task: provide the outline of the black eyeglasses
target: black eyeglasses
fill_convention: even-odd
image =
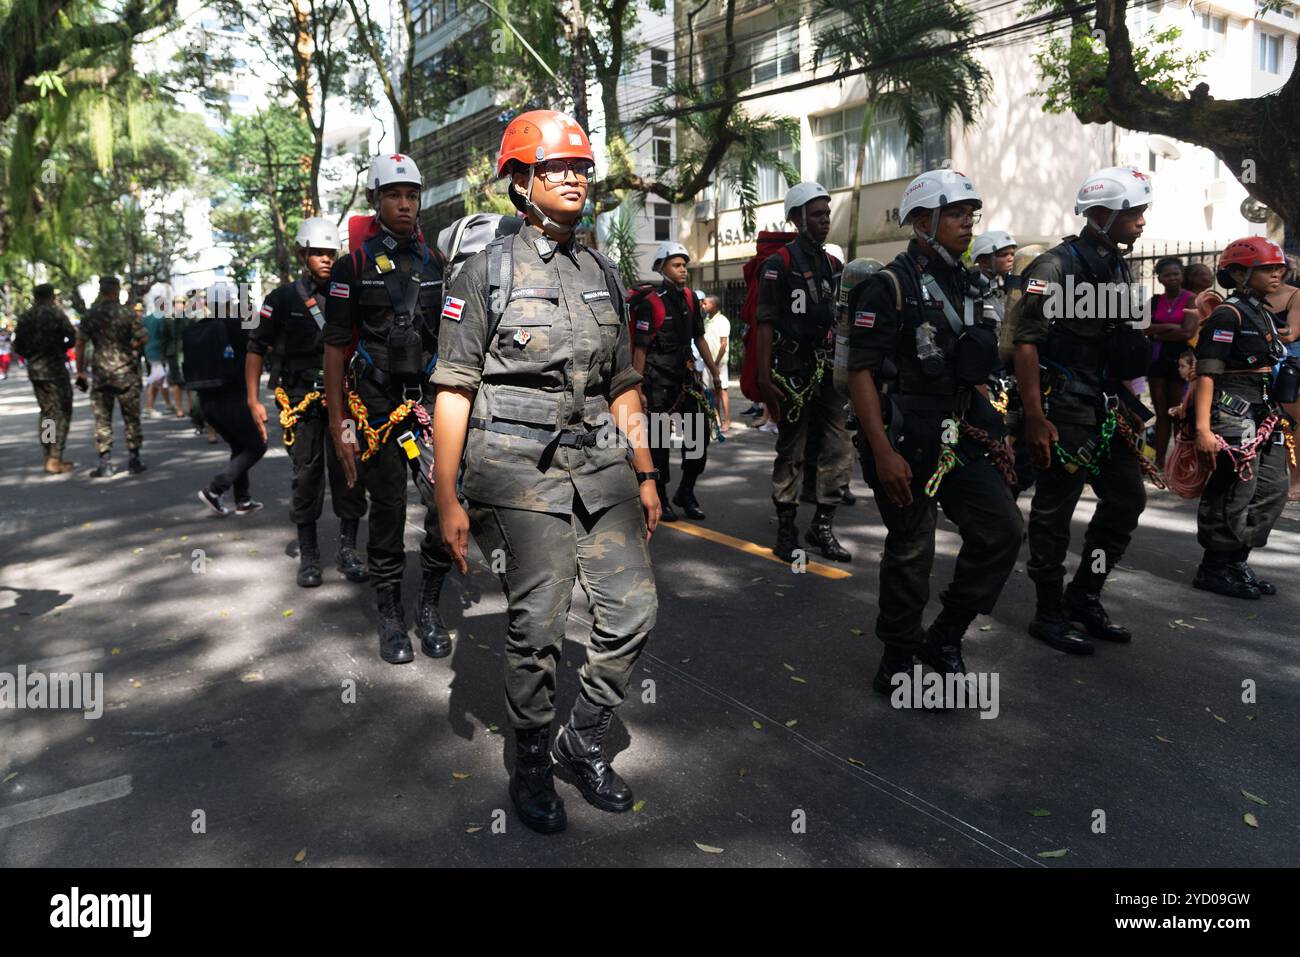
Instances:
[[[552,159],[536,165],[536,170],[548,182],[552,184],[561,184],[567,179],[567,175],[571,170],[579,181],[589,181],[594,173],[594,163],[584,159],[572,160]]]

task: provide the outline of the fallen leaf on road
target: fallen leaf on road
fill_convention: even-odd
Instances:
[[[264,680],[264,674],[260,671],[253,671],[240,676],[241,682],[247,683],[258,682]]]
[[[294,858],[295,863],[301,863],[305,860],[307,852],[305,848],[297,853]]]
[[[689,663],[692,659],[690,657],[679,659],[679,663],[684,664]]]
[[[134,548],[132,554],[138,554],[142,553],[144,549],[140,547]]]
[[[787,663],[782,662],[783,667],[792,672],[797,671],[794,667]]]
[[[88,521],[83,523],[83,528],[88,528],[92,527],[92,523]]]
[[[85,742],[93,744],[95,742],[95,738],[93,736],[89,736],[85,738]]]
[[[482,830],[482,826],[474,826],[466,828],[466,833],[472,834]]]
[[[219,617],[224,618],[228,617],[228,612],[225,610],[221,610],[219,613]]]
[[[754,577],[749,580],[752,582],[760,582],[766,580],[761,576],[757,576],[759,577]]]
[[[856,636],[860,636],[864,634],[863,630],[859,628],[850,628],[849,633]]]
[[[499,727],[494,724],[490,724],[487,728],[488,733],[496,733],[499,731]]]
[[[1258,820],[1253,813],[1246,812],[1243,816],[1244,823],[1253,828],[1258,828],[1259,824]]]
[[[1160,741],[1164,743],[1173,743],[1171,740],[1166,738],[1159,735],[1155,735],[1156,740]]]
[[[723,853],[723,849],[709,845],[703,844],[697,841],[695,844],[698,849],[706,853],[715,854],[719,854]]]
[[[1036,855],[1040,858],[1062,858],[1068,853],[1068,849],[1063,848],[1057,850],[1040,852]]]
[[[1192,616],[1194,620],[1205,622],[1209,622],[1210,619],[1202,617],[1196,616]]]
[[[160,527],[157,527],[152,530],[154,532],[161,532],[164,530]]]
[[[1253,802],[1262,806],[1269,806],[1269,802],[1243,789],[1242,788],[1241,793],[1244,797]]]
[[[978,630],[985,632],[993,630],[991,625],[982,625]]]
[[[134,679],[131,685],[135,688],[142,688],[142,683],[138,679]]]
[[[753,719],[752,726],[757,730],[761,730],[763,726],[759,721]]]
[[[1052,812],[1050,810],[1042,809],[1032,809],[1028,812],[1031,816],[1038,817],[1043,817],[1050,816]]]
[[[635,813],[641,812],[644,808],[646,803],[646,799],[642,799],[635,802],[631,810]]]
[[[1246,620],[1254,620],[1258,618],[1258,613],[1250,613],[1246,615]]]
[[[185,542],[186,540],[187,542],[189,537],[186,535],[184,535],[180,537],[180,541]]]
[[[864,768],[866,767],[865,763],[855,758],[849,757],[851,758],[847,758],[847,762],[858,767]]]
[[[15,771],[7,775],[0,783],[1,784],[7,783],[12,780],[18,776],[20,772]]]
[[[294,613],[294,609],[287,609],[282,612],[282,617],[286,618],[291,617]]]
[[[454,780],[464,780],[470,777],[470,773],[460,772],[452,772],[452,776]]]
[[[797,719],[792,719],[784,723],[786,727],[791,728],[797,725]]]
[[[743,767],[738,770],[738,777],[743,778],[748,775],[750,769]]]
[[[1246,716],[1246,720],[1251,721],[1255,720],[1256,716],[1253,714]]]
[[[803,683],[807,683],[806,679],[800,677],[795,675],[791,675],[791,680],[796,682]]]
[[[113,647],[111,650],[111,655],[119,655],[121,650],[120,647]]]

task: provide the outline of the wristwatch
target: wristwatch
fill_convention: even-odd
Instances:
[[[637,472],[635,473],[638,484],[648,480],[658,482],[660,474],[658,470],[653,470],[646,472]]]

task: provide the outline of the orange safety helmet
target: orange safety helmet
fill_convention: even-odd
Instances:
[[[1252,236],[1233,241],[1227,245],[1221,256],[1216,277],[1221,285],[1231,288],[1237,284],[1228,271],[1230,266],[1244,267],[1249,272],[1257,267],[1287,264],[1285,255],[1279,245],[1261,236]]]
[[[584,158],[595,162],[594,155],[587,134],[574,118],[564,113],[551,110],[534,110],[520,114],[509,123],[504,131],[497,163],[497,176],[504,176],[512,159],[527,167],[551,159],[569,159]]]

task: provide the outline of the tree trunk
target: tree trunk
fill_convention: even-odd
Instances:
[[[846,262],[856,259],[856,250],[859,232],[859,223],[861,204],[861,196],[868,138],[872,127],[874,112],[873,100],[875,94],[869,90],[867,100],[864,106],[864,116],[859,138],[857,162],[853,179],[848,241],[845,252]]]
[[[306,211],[308,216],[316,216],[321,208],[319,189],[319,178],[323,146],[324,117],[323,102],[318,103],[317,87],[313,82],[313,67],[328,78],[328,69],[314,61],[315,48],[312,31],[310,13],[304,0],[292,0],[292,14],[295,26],[294,55],[295,82],[298,92],[298,105],[300,116],[307,124],[313,136],[313,144],[306,202],[310,208]],[[323,101],[325,84],[321,83],[319,99]],[[318,105],[321,113],[319,123],[316,118]]]

